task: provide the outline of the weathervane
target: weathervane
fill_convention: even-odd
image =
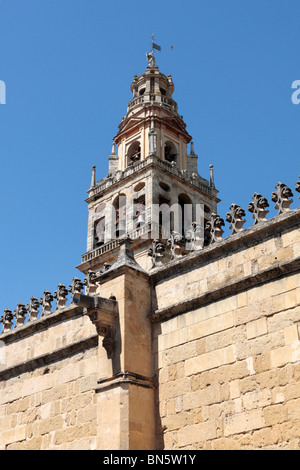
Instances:
[[[155,49],[159,51],[161,51],[161,46],[157,45],[154,41],[154,34],[152,34],[152,52],[154,52],[153,49]]]
[[[152,34],[152,38],[151,45],[152,49],[150,53],[146,53],[147,61],[148,59],[148,66],[151,67],[151,68],[156,66],[156,63],[154,53],[154,49],[161,51],[161,46],[157,45],[154,41],[154,34]]]

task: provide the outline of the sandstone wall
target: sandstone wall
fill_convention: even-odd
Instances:
[[[235,236],[196,255],[184,262],[174,262],[169,272],[153,274],[156,298],[156,312],[151,316],[154,323],[154,360],[158,383],[157,401],[158,413],[159,446],[170,449],[300,449],[300,279],[299,266],[300,244],[299,211],[294,219],[285,217]]]
[[[6,363],[0,369],[0,450],[11,449],[23,450],[35,449],[94,449],[96,445],[97,411],[95,391],[97,383],[97,369],[98,339],[95,329],[90,320],[70,307],[31,323],[21,329],[2,335],[0,339],[6,343]]]
[[[145,272],[135,264],[126,240],[120,250],[120,258],[111,270],[98,275],[97,293],[107,299],[114,295],[118,306],[118,320],[114,328],[114,353],[111,359],[102,344],[101,312],[91,313],[91,319],[84,313],[82,308],[73,304],[1,334],[0,339],[5,345],[5,362],[0,354],[0,450],[11,449],[150,449],[300,449],[300,213],[299,209],[275,218],[171,262],[167,266]],[[154,433],[154,415],[156,415],[156,429]]]

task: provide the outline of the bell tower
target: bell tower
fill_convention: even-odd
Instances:
[[[151,52],[148,56],[148,65],[145,72],[139,76],[135,75],[131,85],[132,99],[128,104],[126,114],[119,127],[119,131],[114,140],[118,147],[118,170],[124,171],[130,165],[138,161],[143,161],[149,156],[154,155],[170,164],[174,162],[179,170],[187,170],[187,144],[191,141],[191,137],[186,130],[186,126],[178,112],[178,107],[172,96],[174,92],[174,86],[171,75],[166,76],[160,72],[155,62],[154,56]],[[116,165],[112,165],[110,169],[112,172],[116,169]]]
[[[178,112],[178,106],[173,97],[175,87],[171,75],[166,76],[159,71],[153,51],[146,56],[148,64],[144,73],[139,76],[135,75],[131,86],[132,98],[127,107],[127,111],[119,126],[118,131],[113,140],[112,151],[108,159],[108,175],[100,181],[96,182],[96,167],[93,167],[92,181],[87,200],[89,212],[87,252],[82,256],[82,263],[78,267],[82,272],[95,271],[106,265],[112,264],[116,259],[121,239],[129,237],[133,240],[132,247],[137,262],[147,271],[155,267],[150,251],[154,240],[168,241],[175,232],[183,240],[189,227],[200,225],[203,230],[205,222],[215,210],[219,201],[214,183],[213,170],[211,165],[209,182],[198,174],[198,157],[195,153],[192,138],[187,131],[185,122]],[[167,216],[163,215],[162,207],[166,209]],[[197,211],[201,205],[202,217]]]

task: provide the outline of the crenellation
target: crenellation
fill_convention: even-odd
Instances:
[[[221,242],[224,231],[223,232],[222,228],[225,224],[224,220],[218,215],[213,213],[212,215],[211,213],[210,219],[207,223],[205,227],[205,241],[207,245],[212,245],[210,244]]]
[[[288,199],[293,196],[293,194],[291,190],[288,186],[283,183],[279,182],[276,186],[276,191],[272,193],[272,201],[276,203],[275,208],[276,209],[278,210],[278,214],[281,214],[290,210],[290,206],[294,200]]]
[[[41,314],[42,316],[46,316],[50,314],[51,313],[52,305],[54,298],[50,291],[46,290],[45,290],[42,297],[41,296],[40,303],[42,308],[42,312]]]
[[[28,321],[36,320],[39,314],[39,311],[40,303],[36,297],[31,297],[28,306],[27,304],[28,317]]]
[[[97,274],[93,271],[89,270],[85,278],[84,279],[83,283],[85,287],[85,291],[86,295],[95,295],[97,291],[97,285],[98,287],[97,278],[98,278]],[[108,269],[109,269],[110,265],[106,263],[105,264],[102,269],[103,269],[103,272]]]
[[[254,225],[255,225],[262,222],[267,220],[266,217],[269,211],[265,209],[270,206],[269,205],[267,199],[265,198],[261,195],[255,192],[252,198],[253,200],[254,201],[249,203],[248,208],[249,212],[253,213]]]
[[[247,221],[242,219],[246,214],[244,210],[239,206],[235,204],[232,204],[230,208],[230,213],[229,211],[226,215],[226,221],[230,223],[230,227],[228,227],[232,230],[232,234],[238,233],[239,232],[243,230],[243,226],[246,222]]]
[[[15,318],[15,326],[17,327],[22,326],[25,324],[27,317],[27,310],[24,304],[23,303],[19,303],[18,302],[17,307],[13,314]]]
[[[74,277],[72,281],[72,284],[70,285],[68,290],[71,294],[71,302],[72,304],[74,300],[74,296],[81,293],[84,287],[84,283],[79,279],[80,278]]]
[[[56,300],[56,307],[57,309],[61,309],[65,307],[66,306],[68,291],[64,285],[63,284],[59,284],[57,288],[57,291],[55,291],[53,296]]]
[[[7,309],[5,309],[3,314],[0,319],[1,324],[2,322],[3,328],[2,333],[4,333],[10,331],[14,325],[14,319],[15,321],[14,315],[11,310]]]

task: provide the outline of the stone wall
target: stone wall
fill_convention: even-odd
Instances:
[[[0,354],[0,449],[105,449],[109,450],[156,449],[300,449],[300,209],[283,213],[268,221],[259,222],[249,229],[211,243],[202,249],[171,260],[167,265],[156,267],[147,272],[135,262],[129,239],[120,242],[118,261],[102,272],[88,274],[83,283],[75,277],[69,289],[72,302],[66,307],[67,289],[61,284],[55,294],[57,307],[51,312],[51,295],[44,291],[41,316],[37,319],[34,302],[25,308],[21,303],[13,313],[8,309],[2,318],[4,328],[0,340],[5,346],[5,362]],[[92,297],[92,307],[88,307],[91,298],[82,296],[83,285]],[[24,321],[25,310],[30,317],[29,321]],[[86,303],[84,308],[78,300],[79,296]]]
[[[153,343],[155,367],[158,383],[157,399],[158,417],[158,447],[168,449],[300,449],[300,285],[299,260],[300,250],[299,209],[288,215],[283,215],[264,224],[229,238],[183,261],[173,262],[168,271],[159,272],[152,275],[156,297],[156,311],[151,315],[154,326],[154,338]]]
[[[6,365],[0,369],[0,450],[61,449],[96,449],[97,412],[95,390],[97,383],[97,362],[98,340],[94,327],[88,318],[76,309],[70,307],[29,324],[21,329],[12,331],[1,336],[6,345]]]

